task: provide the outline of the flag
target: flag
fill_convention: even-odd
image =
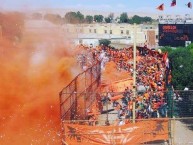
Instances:
[[[171,7],[176,5],[176,0],[172,0]]]
[[[187,8],[192,8],[192,6],[191,2],[188,2],[188,4],[185,4],[189,7]]]
[[[164,4],[161,4],[161,5],[157,7],[157,9],[163,11],[164,9]]]

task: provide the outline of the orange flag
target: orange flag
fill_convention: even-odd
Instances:
[[[157,9],[163,11],[164,9],[164,4],[161,4],[161,5],[157,7]]]
[[[174,6],[176,6],[176,0],[172,0],[171,7]]]
[[[187,8],[192,8],[192,3],[190,2],[187,3],[189,4],[185,4],[189,7]]]

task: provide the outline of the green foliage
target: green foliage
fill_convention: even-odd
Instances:
[[[121,14],[120,17],[120,22],[123,23],[127,23],[132,24],[136,23],[137,24],[148,23],[152,23],[153,19],[150,17],[145,16],[147,17],[141,17],[137,15],[135,15],[131,18],[129,20],[127,13],[125,12]]]
[[[110,13],[108,17],[112,20],[114,19],[114,13]]]
[[[105,20],[106,23],[111,23],[111,18],[110,17],[106,17]]]
[[[84,15],[82,14],[78,11],[77,13],[75,12],[69,12],[65,14],[64,18],[67,23],[71,23],[74,24],[79,23],[83,23],[84,21]]]
[[[102,39],[98,41],[100,42],[99,43],[100,45],[109,46],[109,43],[110,45],[111,41],[107,39]]]
[[[152,22],[154,20],[150,17],[146,17],[148,16],[144,17],[143,16],[143,21],[147,23],[148,22]]]
[[[172,48],[171,47],[165,46],[166,47],[161,47],[161,50],[164,54],[164,52],[168,52],[170,55],[170,53],[172,50]]]
[[[99,23],[103,22],[104,17],[101,15],[94,15],[94,21]]]
[[[83,23],[84,21],[84,15],[78,11],[76,14],[76,17],[79,23]]]
[[[49,21],[55,24],[62,24],[62,17],[60,15],[56,14],[45,14],[44,19]]]
[[[188,50],[189,48],[189,50],[193,56],[193,43],[191,43],[187,48]]]
[[[126,12],[125,12],[121,14],[120,17],[120,23],[127,23],[128,21],[128,16]]]
[[[93,22],[93,16],[89,15],[87,15],[85,19],[85,22],[90,24],[91,23]]]
[[[143,20],[144,19],[139,16],[135,15],[132,17],[132,22],[137,24],[141,24]]]
[[[147,17],[141,17],[137,15],[135,15],[130,19],[129,18],[128,23],[132,24],[134,23],[138,24],[147,23],[149,22],[150,23],[154,20],[150,17],[145,16]]]
[[[172,68],[172,83],[175,89],[184,89],[186,87],[190,88],[188,89],[193,89],[193,54],[189,52],[193,49],[180,47],[175,49],[169,48],[168,50],[169,58],[171,62]]]
[[[114,18],[114,13],[110,13],[108,16],[108,17],[105,18],[105,22],[107,23],[111,23]]]

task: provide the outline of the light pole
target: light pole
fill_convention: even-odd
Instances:
[[[135,107],[136,93],[136,25],[134,22],[134,40],[132,41],[134,41],[133,45],[134,43],[133,48],[133,123],[135,123]]]
[[[111,38],[111,17],[110,19],[110,24],[109,37],[109,41]]]
[[[0,24],[0,39],[2,39],[2,26]]]

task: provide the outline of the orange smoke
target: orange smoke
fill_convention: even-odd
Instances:
[[[58,92],[68,83],[69,83],[78,72],[74,66],[76,63],[70,52],[66,50],[69,46],[64,47],[64,45],[59,43],[54,43],[54,37],[50,43],[45,35],[44,38],[25,34],[25,38],[21,44],[14,44],[1,40],[0,45],[0,145],[44,145],[48,144],[53,145],[61,144],[60,131],[59,97]]]

